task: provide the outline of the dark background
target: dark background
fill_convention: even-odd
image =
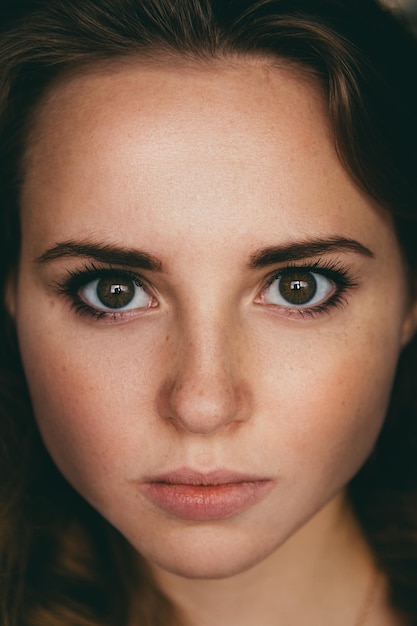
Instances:
[[[410,20],[413,27],[417,34],[417,0],[384,0],[387,5],[391,7],[395,10],[405,11]]]

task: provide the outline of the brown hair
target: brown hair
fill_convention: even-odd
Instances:
[[[417,97],[414,81],[417,58],[416,42],[403,26],[374,0],[3,0],[0,16],[0,221],[3,238],[0,250],[0,280],[3,293],[7,279],[17,266],[19,254],[19,192],[25,143],[36,106],[56,78],[95,63],[128,56],[176,58],[180,55],[204,62],[233,55],[265,55],[279,58],[308,71],[320,80],[327,98],[329,116],[339,157],[355,182],[380,204],[393,213],[401,246],[410,271],[410,287],[417,269]],[[21,366],[15,333],[2,299],[0,306],[0,621],[5,626],[121,626],[129,621],[130,584],[141,590],[139,600],[139,623],[152,626],[180,623],[175,611],[154,584],[144,562],[139,568],[126,541],[77,495],[56,470],[44,448],[36,428]],[[350,485],[351,500],[378,562],[389,578],[393,606],[407,616],[409,624],[417,624],[417,342],[412,340],[401,356],[387,419],[374,453]]]

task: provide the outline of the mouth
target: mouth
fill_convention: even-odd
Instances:
[[[170,515],[184,520],[207,521],[222,520],[238,514],[248,509],[265,496],[272,487],[272,480],[261,477],[222,470],[206,473],[202,473],[187,469],[183,469],[148,478],[140,487],[141,491],[153,505]]]

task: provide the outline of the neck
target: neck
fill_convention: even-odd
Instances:
[[[360,612],[376,570],[369,548],[343,496],[339,496],[333,500],[270,556],[250,569],[229,578],[217,580],[184,578],[154,567],[154,573],[161,588],[184,613],[190,626],[251,626],[256,623],[262,626],[275,626],[280,623],[288,625],[308,624],[312,626],[320,626],[324,623],[336,623],[341,626],[355,626],[360,618]]]

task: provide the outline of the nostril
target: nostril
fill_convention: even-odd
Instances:
[[[212,434],[229,424],[244,421],[249,411],[250,405],[247,393],[243,393],[243,385],[235,383],[232,379],[225,376],[206,376],[204,377],[190,377],[186,379],[177,380],[165,385],[158,398],[158,411],[159,415],[183,430],[197,434]]]

